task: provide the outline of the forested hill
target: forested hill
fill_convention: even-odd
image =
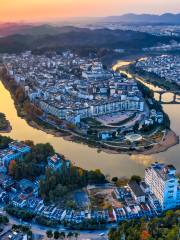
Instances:
[[[0,39],[0,52],[16,53],[27,50],[45,49],[48,50],[56,50],[62,48],[80,48],[84,47],[97,48],[122,48],[130,50],[139,49],[146,47],[152,46],[156,45],[160,43],[169,43],[172,39],[177,40],[177,38],[156,36],[145,33],[129,31],[102,29],[91,30],[87,28],[65,27],[55,27],[47,25],[38,26],[29,28],[21,31],[17,34],[4,37]]]

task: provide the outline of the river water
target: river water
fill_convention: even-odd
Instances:
[[[18,117],[14,104],[9,92],[5,89],[2,83],[0,81],[0,112],[4,113],[10,122],[12,127],[12,131],[5,135],[17,140],[31,140],[37,143],[44,143],[48,142],[52,144],[56,151],[63,154],[74,163],[78,166],[87,169],[101,169],[103,173],[112,176],[130,176],[136,174],[143,176],[145,167],[146,167],[151,163],[155,161],[161,161],[174,164],[180,173],[180,145],[177,145],[164,152],[147,156],[141,155],[116,154],[111,154],[100,152],[95,148],[91,148],[84,144],[67,141],[60,137],[56,137],[34,128],[28,125],[25,120]],[[165,112],[169,115],[171,122],[171,128],[175,131],[177,135],[180,135],[180,105],[164,105],[163,107]],[[170,94],[165,95],[166,100],[172,97]],[[127,64],[127,62],[125,63],[121,62],[120,65]],[[148,86],[152,88],[154,86]]]

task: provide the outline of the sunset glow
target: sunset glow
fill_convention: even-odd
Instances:
[[[58,20],[64,18],[71,17],[98,16],[102,16],[115,15],[132,12],[137,13],[141,13],[146,12],[151,13],[180,12],[180,4],[179,0],[145,0],[147,1],[141,0],[103,0],[1,0],[0,9],[0,21],[30,21],[53,20]]]

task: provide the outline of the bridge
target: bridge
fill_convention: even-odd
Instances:
[[[157,101],[158,101],[163,104],[180,104],[180,94],[180,90],[175,91],[174,89],[174,91],[168,90],[162,90],[158,91],[155,91],[153,92],[159,94],[159,97]],[[174,94],[173,95],[172,101],[168,101],[168,102],[162,100],[162,98],[163,94],[167,94],[168,93]],[[177,98],[178,96],[179,98]],[[179,101],[177,101],[178,99]]]

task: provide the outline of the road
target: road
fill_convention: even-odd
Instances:
[[[108,230],[104,230],[98,231],[100,230],[96,230],[92,231],[78,231],[80,234],[78,238],[78,240],[107,240],[108,238],[107,236]],[[35,234],[44,236],[44,239],[46,235],[46,231],[50,228],[33,223],[30,224],[32,232]],[[19,225],[28,224],[27,222],[24,222],[21,220],[11,216],[8,214],[2,209],[0,209],[0,214],[2,214],[8,216],[9,220],[9,224],[7,226],[8,231],[13,224]],[[56,228],[51,228],[52,231],[58,230],[58,231],[62,232],[62,231],[66,233],[66,235],[69,231],[62,227],[58,227]],[[101,236],[102,235],[104,236]]]

